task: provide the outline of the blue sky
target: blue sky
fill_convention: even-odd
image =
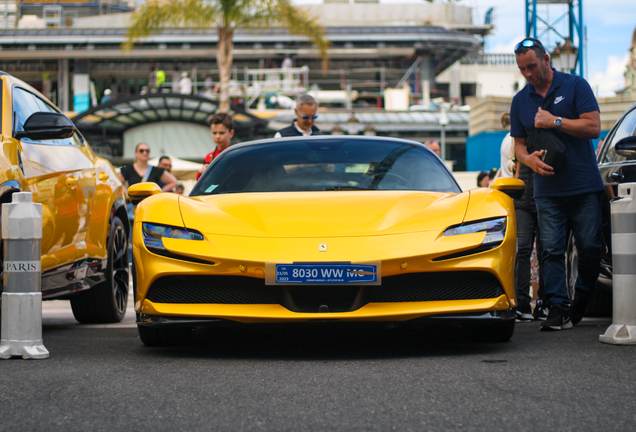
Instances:
[[[612,95],[614,91],[624,87],[624,73],[628,58],[628,52],[631,42],[632,35],[636,26],[636,0],[583,0],[584,24],[587,28],[587,79],[599,96]],[[459,0],[458,4],[474,7],[473,16],[474,22],[482,23],[486,12],[491,6],[495,8],[494,20],[495,28],[493,34],[487,38],[486,47],[489,53],[512,53],[515,44],[525,36],[525,0]],[[563,6],[553,5],[549,9],[550,21],[555,19],[564,11]],[[383,3],[421,3],[425,0],[379,0]],[[293,0],[297,4],[309,4],[322,3],[322,0]],[[552,47],[558,39],[552,35]],[[541,12],[541,16],[547,17],[546,12]]]
[[[636,26],[636,0],[583,0],[584,24],[587,28],[587,78],[599,96],[612,95],[614,90],[624,87],[624,73],[628,58],[632,35]],[[511,52],[516,42],[525,36],[525,25],[524,20],[525,0],[463,0],[459,3],[474,7],[481,18],[489,7],[495,7],[495,31],[487,39],[487,51],[492,52]],[[549,10],[551,19],[555,19],[560,15],[559,10],[566,11],[563,7],[552,5]],[[559,40],[553,36],[552,45]]]

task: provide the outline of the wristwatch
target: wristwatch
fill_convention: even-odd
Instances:
[[[556,129],[559,129],[561,126],[563,122],[562,118],[561,117],[557,117],[554,121],[554,122]]]

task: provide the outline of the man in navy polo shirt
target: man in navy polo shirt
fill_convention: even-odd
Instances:
[[[600,135],[600,110],[589,84],[581,77],[561,73],[550,67],[550,57],[539,40],[528,38],[516,45],[515,52],[517,65],[528,83],[513,99],[511,110],[511,136],[515,138],[516,158],[534,171],[534,192],[543,249],[541,260],[545,285],[545,302],[549,310],[548,319],[541,324],[541,331],[569,329],[580,321],[599,274],[601,253],[601,198],[604,188],[597,165],[591,140]],[[551,129],[566,146],[564,161],[557,171],[542,161],[543,150],[529,153],[525,141],[533,128]],[[575,284],[575,295],[571,304],[567,293],[565,263],[565,251],[569,228],[573,231],[578,253],[578,277]],[[546,99],[553,101],[542,110]]]
[[[275,134],[274,138],[300,136],[323,135],[321,131],[313,124],[318,117],[318,102],[310,94],[303,94],[298,97],[297,102],[297,106],[294,110],[297,117],[289,126],[280,130]]]

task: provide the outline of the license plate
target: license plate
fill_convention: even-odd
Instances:
[[[280,284],[338,284],[361,283],[378,283],[378,274],[376,265],[361,264],[329,264],[313,263],[311,264],[276,264],[275,270],[276,272],[275,283]]]

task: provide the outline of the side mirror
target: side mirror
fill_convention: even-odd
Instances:
[[[636,136],[628,136],[618,141],[615,145],[614,149],[616,154],[623,156],[627,158],[632,159],[636,158]]]
[[[522,197],[525,186],[525,183],[519,179],[513,178],[497,178],[490,186],[490,188],[505,193],[514,199],[518,199]]]
[[[69,118],[62,114],[51,112],[35,112],[26,121],[24,125],[24,131],[15,131],[15,138],[20,139],[27,138],[38,141],[42,140],[63,139],[72,137],[75,131],[75,125]]]
[[[136,205],[144,199],[148,197],[162,192],[158,185],[152,182],[144,182],[142,183],[138,183],[133,185],[128,188],[128,195],[132,203],[132,204]]]

